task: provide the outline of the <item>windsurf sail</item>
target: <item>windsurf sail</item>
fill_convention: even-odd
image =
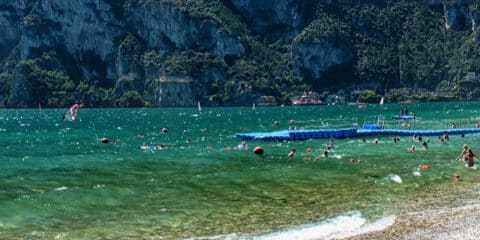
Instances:
[[[199,114],[201,111],[202,111],[200,101],[197,101],[197,106]]]
[[[74,121],[77,117],[78,111],[80,106],[77,104],[75,104],[69,108],[64,114],[62,118],[62,120],[70,121]]]

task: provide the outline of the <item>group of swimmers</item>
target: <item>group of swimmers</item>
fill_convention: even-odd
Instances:
[[[474,166],[474,158],[478,156],[475,155],[471,149],[469,149],[467,144],[464,144],[461,154],[454,160],[459,160],[463,159],[466,163],[466,167],[471,168]],[[144,143],[140,148],[142,150],[162,150],[168,148],[164,145],[148,145]],[[412,141],[422,142],[422,149],[427,151],[428,147],[429,140],[423,140],[421,136],[412,135]],[[330,139],[326,149],[323,152],[322,157],[326,159],[334,146],[333,139]],[[237,150],[249,150],[249,145],[244,141],[243,141],[234,148]],[[439,142],[445,144],[449,139],[448,133],[444,132],[443,135],[438,137]],[[289,158],[293,158],[296,153],[296,149],[292,148],[288,155]],[[413,145],[407,149],[408,152],[412,152],[416,151],[417,147]],[[398,137],[394,137],[392,142],[397,143],[401,139]],[[373,144],[379,144],[378,137],[373,140]],[[137,135],[136,139],[143,139],[143,135]],[[190,138],[187,138],[186,143],[190,143]],[[310,153],[311,149],[310,148],[306,151]],[[162,128],[162,132],[164,133],[166,132]],[[367,139],[363,139],[364,143]],[[318,160],[318,157],[315,159]]]
[[[323,158],[327,158],[329,153],[332,149],[334,146],[333,138],[332,140],[331,138],[327,146],[327,147],[323,152],[322,156]],[[293,147],[287,156],[290,158],[293,158],[295,155],[296,151],[295,147],[294,149]],[[309,152],[310,154],[311,150],[309,147],[307,150],[308,154]],[[311,159],[311,157],[309,158],[305,158],[307,159]],[[318,157],[315,159],[318,160]]]

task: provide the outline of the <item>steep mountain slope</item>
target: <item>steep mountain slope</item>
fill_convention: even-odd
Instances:
[[[479,5],[473,1],[392,1],[342,0],[338,1],[276,0],[255,1],[251,0],[52,0],[46,1],[32,0],[0,1],[0,58],[2,69],[0,75],[0,106],[9,107],[59,107],[78,102],[86,106],[193,106],[200,100],[206,105],[249,105],[260,95],[272,95],[281,103],[287,103],[292,94],[308,90],[320,92],[341,90],[368,89],[381,93],[392,88],[415,87],[436,90],[451,89],[456,96],[480,96],[475,78],[463,78],[467,73],[478,72],[479,57],[478,36]]]

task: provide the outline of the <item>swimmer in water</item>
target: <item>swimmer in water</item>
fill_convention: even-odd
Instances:
[[[248,144],[247,146],[246,142],[242,141],[244,142],[242,142],[238,145],[237,145],[236,149],[239,150],[248,150]]]
[[[289,158],[293,158],[295,154],[296,150],[295,148],[292,148],[289,154],[288,155]]]
[[[411,147],[407,149],[408,152],[412,152],[416,151],[416,147],[417,146],[413,145]]]
[[[428,148],[428,146],[427,141],[423,141],[422,145],[422,149],[425,150],[429,149]]]
[[[458,156],[454,159],[457,160],[457,161],[461,159],[466,160],[467,160],[466,157],[466,156],[468,153],[468,146],[469,145],[465,144],[464,143],[463,148],[459,156]]]
[[[328,156],[329,151],[327,150],[326,149],[323,153],[322,157],[327,158]]]
[[[474,159],[476,156],[472,151],[471,149],[468,149],[468,151],[464,159],[466,160],[464,161],[468,161],[466,165],[469,169],[470,168],[474,166]]]

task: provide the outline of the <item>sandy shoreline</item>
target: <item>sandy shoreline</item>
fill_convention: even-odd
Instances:
[[[344,239],[353,240],[382,239],[434,239],[436,240],[457,238],[461,240],[480,239],[480,191],[480,186],[476,185],[468,189],[461,189],[453,191],[449,195],[438,196],[424,202],[419,202],[417,207],[406,206],[406,209],[402,210],[397,214],[397,218],[392,226],[380,231],[364,234]]]

